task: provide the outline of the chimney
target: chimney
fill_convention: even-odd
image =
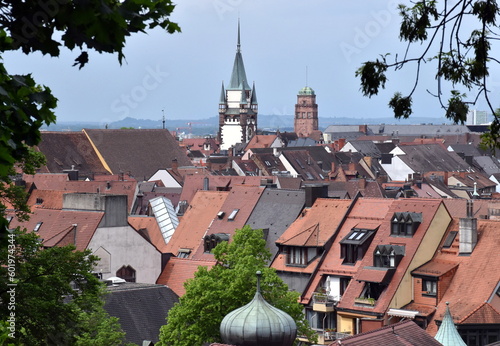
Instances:
[[[360,190],[364,190],[366,187],[366,180],[365,178],[362,178],[358,179],[358,189]]]
[[[339,151],[345,146],[346,140],[345,138],[341,138],[339,139],[338,140],[338,151]]]
[[[359,132],[361,132],[365,134],[366,136],[367,132],[367,126],[366,124],[364,125],[359,125]]]
[[[63,174],[64,173],[68,174],[68,177],[70,181],[77,181],[79,178],[79,171],[74,169],[74,165],[72,165],[71,168],[71,170],[63,170]]]
[[[276,157],[280,156],[279,155],[278,149],[277,147],[273,147],[273,155]]]
[[[208,191],[209,189],[209,179],[206,175],[203,180],[203,189],[204,191]]]
[[[477,236],[478,238],[477,229],[477,219],[473,215],[473,201],[468,199],[466,203],[467,212],[467,216],[464,218],[460,218],[459,223],[459,255],[470,255],[474,249],[477,243]]]
[[[354,171],[356,170],[355,163],[351,162],[348,164],[348,168],[350,171]]]
[[[331,171],[332,173],[335,172],[336,168],[336,164],[333,160],[331,163]]]
[[[175,157],[172,161],[172,163],[171,167],[174,172],[177,172],[178,168],[178,162],[176,158]]]
[[[328,196],[328,184],[307,184],[304,186],[305,190],[305,207],[312,207],[317,198],[327,198]]]

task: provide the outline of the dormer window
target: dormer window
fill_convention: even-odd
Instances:
[[[387,268],[395,268],[399,263],[405,252],[405,247],[396,245],[378,245],[374,252],[374,267]]]
[[[287,265],[306,266],[308,263],[308,248],[304,247],[287,247],[286,263]]]
[[[340,241],[341,249],[341,258],[344,258],[343,264],[355,264],[357,261],[362,259],[370,243],[373,236],[376,231],[377,228],[370,230],[371,229],[353,228],[351,231],[345,238]]]
[[[182,248],[180,249],[179,250],[177,256],[179,258],[188,258],[190,253],[191,253],[191,249],[188,249]]]
[[[204,237],[204,252],[210,253],[217,245],[223,241],[229,241],[229,235],[224,233],[218,233],[214,234],[208,235]]]
[[[392,218],[391,225],[391,236],[403,236],[412,237],[418,228],[422,220],[422,213],[404,212],[395,212]]]

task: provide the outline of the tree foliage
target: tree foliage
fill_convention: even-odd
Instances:
[[[500,38],[498,19],[500,10],[496,0],[467,0],[451,1],[420,0],[414,2],[409,6],[402,4],[398,7],[401,18],[399,38],[408,44],[403,55],[394,55],[394,60],[389,60],[390,55],[386,54],[375,60],[365,62],[356,72],[356,76],[360,78],[362,94],[369,97],[378,94],[379,90],[384,88],[387,81],[387,72],[390,68],[397,71],[407,66],[413,66],[416,77],[409,93],[403,94],[397,91],[389,102],[389,107],[393,109],[396,118],[408,118],[412,112],[412,97],[419,83],[422,64],[431,62],[436,64],[437,92],[427,91],[436,98],[445,111],[445,115],[454,122],[464,124],[469,106],[475,104],[480,97],[484,98],[494,116],[490,131],[482,140],[491,148],[500,148],[500,116],[494,109],[491,99],[491,91],[488,86],[488,77],[491,66],[500,62],[493,53],[493,47]],[[451,87],[450,96],[445,101],[444,90],[445,84]],[[421,53],[410,57],[410,51],[417,44]],[[456,88],[464,88],[472,93],[469,97]]]
[[[56,118],[54,113],[57,103],[49,88],[37,84],[30,74],[24,75],[10,74],[2,62],[2,52],[20,50],[26,54],[38,52],[56,57],[60,54],[62,48],[79,51],[74,63],[81,69],[89,60],[89,51],[117,54],[120,65],[125,57],[123,51],[128,36],[157,27],[164,28],[169,34],[180,31],[179,26],[168,19],[175,6],[171,0],[120,0],[77,0],[73,1],[61,0],[20,0],[8,1],[0,0],[0,169],[0,235],[3,247],[8,225],[2,212],[8,204],[12,204],[19,213],[26,215],[26,208],[20,190],[12,188],[12,178],[14,165],[33,161],[34,156],[29,147],[39,144],[41,127],[55,122]]]
[[[186,292],[169,312],[166,325],[161,328],[160,337],[160,344],[174,346],[192,346],[201,345],[206,342],[221,342],[219,330],[220,324],[225,315],[233,310],[249,303],[252,299],[256,290],[256,274],[258,270],[262,271],[261,292],[266,300],[274,306],[286,312],[296,321],[299,334],[315,338],[304,317],[301,306],[298,302],[299,293],[289,291],[287,285],[279,278],[274,270],[266,265],[271,256],[265,245],[262,230],[252,230],[248,225],[240,230],[236,230],[232,243],[224,242],[220,243],[213,251],[217,264],[210,270],[204,267],[199,267],[194,279],[188,280],[185,284]]]
[[[0,261],[0,320],[9,322],[7,334],[13,333],[6,342],[23,345],[89,345],[94,340],[103,340],[102,345],[119,345],[123,340],[124,334],[115,318],[110,318],[104,310],[102,297],[104,290],[103,285],[91,272],[98,259],[88,251],[76,251],[74,246],[58,247],[42,249],[40,240],[36,234],[17,230],[9,238],[9,246],[1,250]]]

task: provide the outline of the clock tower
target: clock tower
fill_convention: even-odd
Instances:
[[[306,86],[299,91],[297,97],[297,103],[295,107],[294,131],[298,137],[311,137],[311,135],[318,133],[318,106],[316,103],[316,96],[314,90],[311,88]]]

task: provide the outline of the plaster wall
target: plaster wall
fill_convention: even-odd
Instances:
[[[109,266],[109,273],[103,273],[103,279],[115,276],[117,271],[123,266],[129,265],[136,270],[136,282],[145,283],[155,283],[161,272],[161,253],[151,244],[142,237],[130,226],[125,226],[121,227],[99,227],[96,231],[88,246],[93,252],[101,248],[109,253],[109,259],[105,259],[110,263],[100,263],[97,268]]]
[[[242,139],[242,128],[239,122],[232,124],[224,124],[221,129],[221,135],[222,141],[220,149],[223,150],[227,150],[233,146],[237,143],[241,143]]]
[[[408,178],[408,174],[416,173],[412,169],[403,162],[398,156],[393,156],[391,164],[381,164],[381,165],[389,176],[390,180],[403,181]]]

